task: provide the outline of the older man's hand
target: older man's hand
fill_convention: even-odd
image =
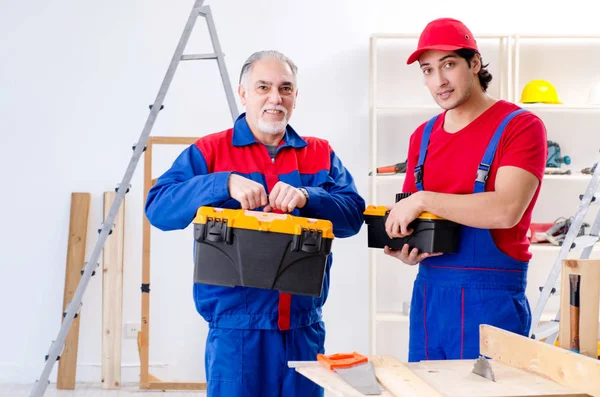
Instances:
[[[303,208],[306,204],[307,200],[303,193],[297,188],[283,182],[279,181],[273,188],[269,195],[269,204],[265,207],[264,211],[270,211],[279,210],[285,212],[291,212],[296,208]]]
[[[228,183],[228,188],[230,196],[240,202],[242,209],[250,210],[267,205],[268,201],[266,193],[263,185],[259,183],[236,174],[231,174]]]

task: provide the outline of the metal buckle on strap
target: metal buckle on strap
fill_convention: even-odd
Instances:
[[[490,165],[482,163],[481,163],[478,168],[477,173],[476,182],[484,183],[487,181],[489,174]]]
[[[423,170],[422,166],[416,166],[414,170],[414,175],[416,184],[417,183],[422,183],[423,179]]]

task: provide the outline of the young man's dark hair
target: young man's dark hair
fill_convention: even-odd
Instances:
[[[491,74],[487,69],[490,63],[483,65],[483,60],[481,57],[481,67],[478,73],[478,78],[481,86],[484,92],[486,92],[490,82],[493,78]],[[457,55],[465,59],[470,68],[471,62],[474,57],[478,52],[474,50],[470,49],[459,49],[455,51]]]

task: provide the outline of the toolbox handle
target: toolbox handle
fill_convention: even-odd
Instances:
[[[245,210],[245,215],[254,217],[260,220],[261,221],[271,221],[275,219],[287,220],[288,216],[287,214],[281,214],[270,212],[265,212],[255,211]]]

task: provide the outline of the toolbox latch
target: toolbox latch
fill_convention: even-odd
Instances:
[[[292,241],[292,251],[301,251],[309,253],[317,253],[321,251],[322,241],[322,230],[306,229],[302,229],[302,233],[299,235],[295,235]]]
[[[200,231],[200,236],[204,239],[208,241],[215,242],[224,242],[227,244],[232,244],[232,229],[228,227],[226,218],[225,220],[208,218],[205,226]]]

